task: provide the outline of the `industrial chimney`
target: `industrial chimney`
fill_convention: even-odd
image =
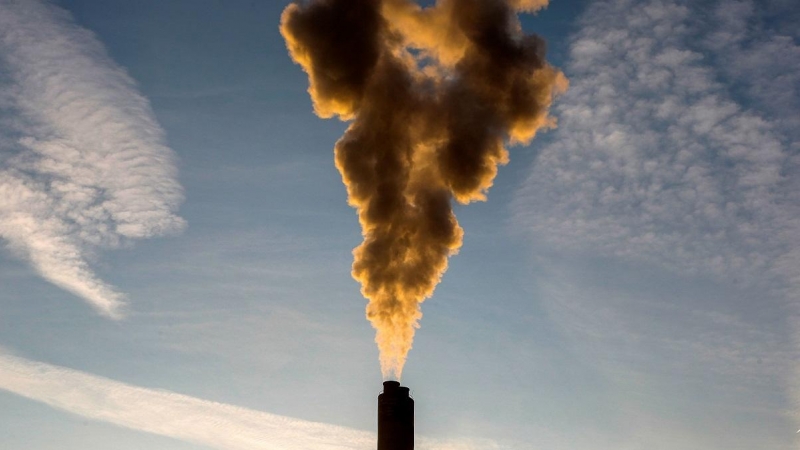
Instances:
[[[384,391],[378,397],[378,443],[377,450],[414,450],[414,400],[409,396],[409,387],[402,387],[398,381],[384,381]]]

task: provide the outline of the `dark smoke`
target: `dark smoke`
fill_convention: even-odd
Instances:
[[[367,316],[376,329],[384,377],[400,377],[421,314],[419,304],[432,294],[447,266],[449,256],[458,251],[464,235],[452,211],[452,200],[464,203],[484,199],[500,165],[509,161],[505,143],[528,143],[540,128],[555,126],[547,112],[554,96],[566,90],[567,82],[563,74],[546,63],[544,41],[536,35],[523,35],[516,13],[546,6],[542,0],[441,0],[427,9],[407,0],[319,0],[289,5],[282,15],[281,30],[293,59],[308,73],[315,112],[325,118],[336,116],[353,122],[335,147],[335,161],[348,191],[349,203],[357,210],[365,241],[354,250],[353,276],[362,284],[362,292],[369,300]]]

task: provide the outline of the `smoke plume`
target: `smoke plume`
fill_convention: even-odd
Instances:
[[[431,295],[447,266],[448,258],[461,247],[463,233],[452,211],[452,200],[465,204],[485,198],[500,165],[509,161],[505,143],[527,144],[539,129],[555,126],[548,112],[553,96],[565,90],[568,82],[562,73],[545,63],[545,43],[539,36],[523,34],[517,12],[531,12],[546,6],[547,0],[441,0],[426,9],[409,0],[317,0],[290,4],[282,15],[281,30],[292,58],[308,73],[315,112],[324,119],[336,116],[352,123],[335,147],[335,162],[347,188],[349,204],[356,208],[365,241],[354,250],[353,276],[361,283],[363,295],[369,299],[366,315],[376,329],[383,376],[400,378],[421,314],[419,304]]]

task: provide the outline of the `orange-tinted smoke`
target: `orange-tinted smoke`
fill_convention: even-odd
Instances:
[[[367,317],[375,328],[384,378],[400,377],[421,316],[420,303],[431,296],[447,266],[449,256],[458,251],[464,235],[452,211],[453,200],[463,203],[484,199],[500,165],[509,159],[504,143],[528,143],[540,128],[555,126],[547,111],[554,96],[566,90],[567,81],[563,74],[546,63],[544,40],[534,35],[523,35],[516,13],[546,7],[546,0],[439,0],[433,7],[423,8],[411,0],[316,0],[288,5],[283,14],[280,28],[292,58],[309,74],[309,90],[317,115],[353,121],[335,147],[335,162],[347,188],[349,203],[357,210],[365,241],[354,250],[353,276],[361,283],[363,295],[368,298]]]

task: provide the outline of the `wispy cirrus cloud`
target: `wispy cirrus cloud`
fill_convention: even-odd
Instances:
[[[774,419],[791,409],[784,404],[798,350],[792,344],[789,319],[800,294],[800,206],[798,142],[800,55],[796,31],[783,25],[782,13],[794,7],[778,0],[763,8],[748,0],[693,2],[678,0],[598,0],[589,4],[571,41],[567,74],[571,81],[570,91],[556,105],[559,127],[537,158],[514,203],[516,224],[529,233],[542,260],[541,292],[555,320],[578,334],[578,339],[625,387],[648,395],[648,403],[680,382],[685,393],[695,378],[694,388],[736,408],[760,408],[759,416]],[[730,288],[725,292],[711,288],[709,282]],[[685,407],[696,413],[702,402]],[[662,404],[673,401],[662,394]]]
[[[37,401],[70,413],[132,429],[173,438],[221,450],[289,450],[293,449],[346,450],[374,450],[376,439],[373,433],[344,427],[296,419],[191,397],[167,391],[138,387],[70,369],[24,359],[0,350],[0,389]],[[490,441],[470,442],[420,439],[417,446],[423,450],[459,450],[500,449],[499,444]]]
[[[789,139],[784,143],[796,153],[800,148],[798,133],[800,127],[800,80],[800,32],[797,27],[800,14],[794,2],[783,0],[769,0],[761,3],[750,0],[733,0],[715,4],[710,11],[713,24],[702,38],[701,42],[725,81],[729,82],[742,93],[745,98]]]
[[[172,151],[166,146],[163,131],[156,121],[148,102],[137,90],[134,82],[108,55],[102,45],[91,32],[76,25],[67,12],[46,2],[0,0],[0,234],[12,252],[28,261],[43,278],[83,298],[102,314],[116,318],[122,315],[123,295],[94,274],[88,263],[98,249],[119,246],[127,241],[161,235],[181,230],[185,224],[175,213],[182,199]]]
[[[800,202],[792,187],[797,160],[787,147],[790,139],[756,107],[737,101],[720,79],[718,67],[710,65],[704,47],[691,44],[698,38],[693,11],[682,2],[622,1],[593,3],[582,30],[572,41],[569,68],[574,83],[558,108],[561,125],[554,142],[541,152],[517,203],[518,218],[529,224],[540,240],[565,248],[592,248],[611,255],[652,260],[680,271],[713,273],[718,275],[745,277],[751,282],[775,269],[776,263],[788,251],[787,242],[799,224]],[[761,79],[762,88],[770,81]]]

